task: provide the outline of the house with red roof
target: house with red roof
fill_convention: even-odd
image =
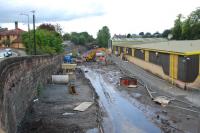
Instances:
[[[15,29],[9,30],[6,28],[5,29],[0,31],[0,48],[4,47],[17,48],[21,48],[21,49],[25,48],[23,44],[22,45],[21,35],[24,31],[25,33],[25,31],[19,28],[18,27],[18,22],[15,22]]]

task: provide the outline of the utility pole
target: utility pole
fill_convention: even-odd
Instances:
[[[28,28],[29,40],[29,46],[31,46],[30,39],[30,29],[29,18],[29,14],[22,13],[19,15],[22,15],[27,16],[28,20]],[[32,52],[31,51],[31,53],[32,53]]]
[[[34,39],[34,55],[36,55],[36,39],[35,26],[35,11],[34,10],[30,12],[34,13],[33,14],[33,25]]]

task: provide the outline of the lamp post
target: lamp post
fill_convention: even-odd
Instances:
[[[36,56],[36,37],[35,33],[36,35],[35,30],[35,11],[34,10],[30,12],[34,13],[33,14],[33,25],[34,39],[34,53]]]
[[[22,13],[19,15],[22,15],[27,16],[28,20],[28,28],[29,40],[29,46],[30,44],[30,31],[29,18],[29,14]]]
[[[29,14],[22,13],[19,15],[22,15],[27,16],[28,20],[28,31],[30,34],[30,30],[29,19]]]

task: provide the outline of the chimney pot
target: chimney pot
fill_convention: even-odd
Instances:
[[[15,29],[18,29],[18,21],[15,21]]]

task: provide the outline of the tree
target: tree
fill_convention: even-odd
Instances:
[[[198,8],[190,14],[189,18],[190,17],[191,34],[192,38],[193,39],[200,39],[200,7]]]
[[[175,19],[174,28],[172,30],[173,38],[177,40],[181,40],[182,38],[182,23],[181,19],[183,18],[182,14],[179,14],[177,17],[176,21]]]
[[[71,40],[71,35],[69,33],[65,33],[63,36],[63,40]]]
[[[62,35],[63,31],[60,24],[56,24],[55,26],[54,24],[55,31],[61,35]]]
[[[199,23],[200,15],[200,7],[197,8],[197,9],[190,14],[191,21],[194,23]]]
[[[153,33],[152,37],[154,37],[158,38],[162,36],[160,32],[159,34],[158,30],[157,32]]]
[[[149,38],[151,37],[151,33],[149,32],[148,32],[143,36]]]
[[[163,31],[162,36],[163,38],[167,38],[170,33],[171,35],[171,30],[169,29],[167,29]]]
[[[81,37],[81,35],[84,36],[85,40],[86,38],[86,42],[90,42],[94,41],[94,39],[90,34],[89,36],[88,32],[81,32],[80,35]]]
[[[79,44],[79,37],[77,36],[73,36],[72,35],[71,40],[74,44]]]
[[[131,34],[129,34],[131,33],[127,34],[127,38],[131,38]]]
[[[50,31],[54,31],[55,33],[56,29],[55,31],[55,26],[51,24],[44,24],[46,23],[42,24],[37,28],[40,29],[44,29]]]
[[[140,36],[144,36],[144,32],[140,32],[139,34]]]
[[[72,32],[70,36],[70,40],[74,43],[77,44],[86,45],[84,44],[89,43],[93,41],[94,41],[93,37],[86,32],[76,33],[78,32]]]
[[[182,29],[182,39],[192,39],[191,32],[192,28],[191,30],[191,20],[189,16],[188,19],[187,19],[183,22]]]
[[[106,26],[103,26],[102,29],[99,30],[97,34],[97,42],[100,47],[107,47],[108,41],[109,40],[111,36],[109,30],[110,29]]]
[[[79,44],[85,45],[86,43],[86,39],[84,35],[80,35],[79,40]]]
[[[60,34],[54,31],[49,31],[45,29],[37,29],[36,32],[36,48],[37,54],[50,54],[61,53],[63,52],[62,37]],[[23,33],[22,36],[22,41],[26,49],[26,52],[29,54],[33,53],[34,49],[33,44],[33,31],[30,32],[31,36],[31,39],[30,37],[32,43],[29,42],[29,37],[28,32]]]
[[[181,21],[182,17],[183,18],[181,14],[178,15],[176,21],[175,19],[174,27],[172,29],[173,38],[178,40],[182,39],[185,40],[196,39],[200,39],[200,8],[198,8],[190,14],[184,21]]]
[[[174,26],[171,31],[172,32],[168,31],[164,31],[162,36],[165,37],[167,37],[167,34],[169,34],[169,32],[173,34],[173,39],[182,40],[180,39],[184,40],[199,39],[200,39],[200,7],[195,10],[193,11],[192,12],[187,18],[182,21],[183,17],[180,13],[177,17],[177,18],[174,23]]]

